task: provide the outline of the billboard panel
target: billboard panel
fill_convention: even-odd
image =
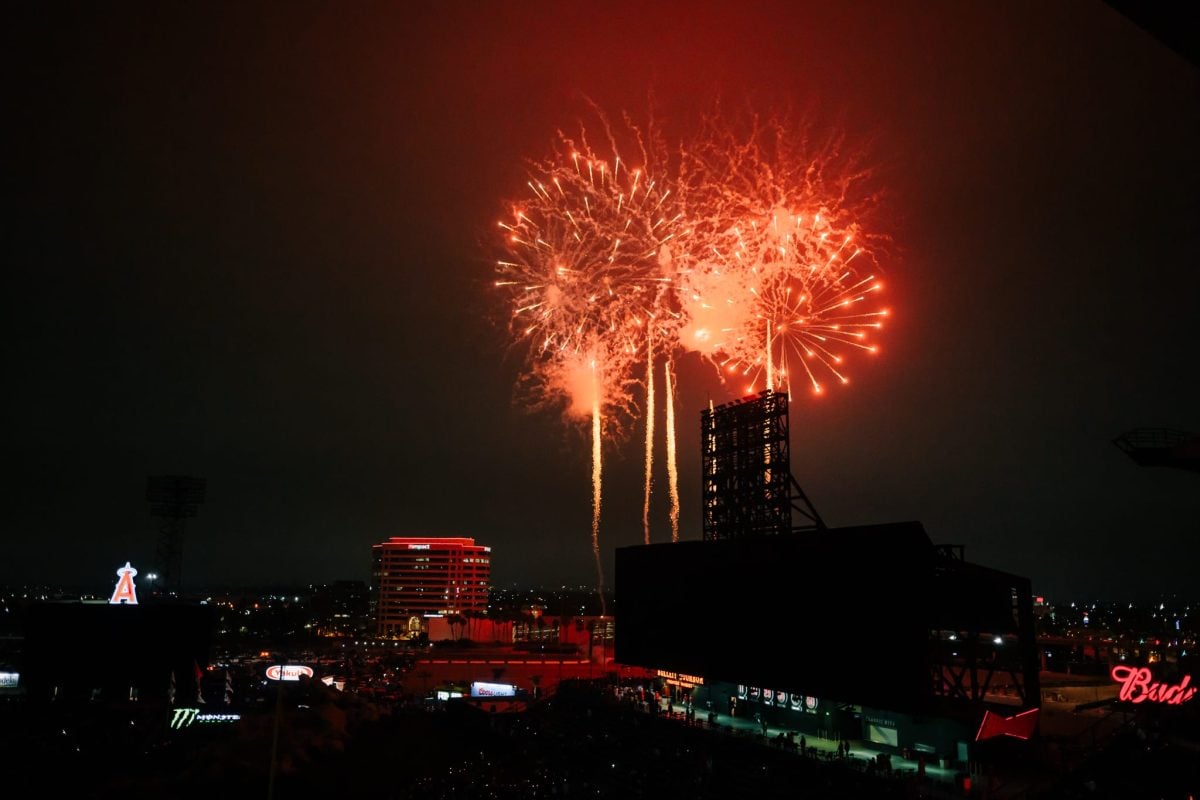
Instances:
[[[915,709],[921,707],[929,694],[928,626],[934,549],[919,522],[720,541],[695,541],[617,549],[616,567],[616,659],[623,664],[685,672],[748,687],[749,700],[775,704],[779,695],[764,696],[762,686],[779,693],[798,691],[834,700]]]

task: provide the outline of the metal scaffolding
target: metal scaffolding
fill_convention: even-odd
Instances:
[[[982,705],[991,693],[1002,691],[1022,709],[1040,706],[1039,660],[1034,620],[1032,590],[1028,579],[1003,573],[963,561],[959,546],[936,547],[932,581],[931,606],[934,618],[930,626],[929,650],[932,695],[948,701]]]
[[[703,411],[701,416],[703,525],[703,539],[708,540],[729,539],[826,528],[825,524],[791,473],[789,440],[788,397],[786,393],[767,390],[756,395]],[[798,525],[793,525],[793,511],[804,520]]]
[[[159,519],[159,531],[156,555],[156,565],[159,590],[167,593],[179,591],[181,587],[183,538],[185,519],[197,516],[198,505],[204,502],[207,482],[202,478],[183,476],[152,476],[147,479],[146,498],[151,507],[151,515]]]

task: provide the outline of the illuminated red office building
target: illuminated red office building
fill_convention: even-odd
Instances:
[[[392,537],[373,546],[373,578],[375,587],[377,634],[385,636],[404,635],[419,629],[421,617],[457,614],[487,611],[490,577],[490,547],[479,545],[471,538]]]

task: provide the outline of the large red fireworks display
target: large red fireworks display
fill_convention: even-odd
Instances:
[[[614,125],[601,115],[598,137],[558,135],[552,156],[530,165],[527,196],[514,203],[500,224],[507,255],[497,263],[496,288],[504,293],[511,315],[509,329],[528,355],[525,375],[541,400],[561,402],[569,417],[591,422],[593,461],[592,543],[598,570],[603,436],[609,428],[624,428],[642,415],[646,419],[644,535],[648,543],[656,385],[663,386],[672,541],[677,539],[679,510],[674,428],[675,360],[690,351],[712,363],[735,396],[766,389],[823,392],[827,384],[847,384],[846,358],[855,352],[877,353],[873,338],[889,312],[874,301],[883,284],[875,276],[869,235],[860,229],[847,190],[862,174],[850,169],[838,170],[825,148],[813,153],[808,136],[793,136],[782,123],[753,120],[737,128],[709,119],[698,138],[671,149],[656,132],[630,122]]]

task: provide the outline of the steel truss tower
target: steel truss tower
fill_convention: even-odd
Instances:
[[[161,591],[178,593],[181,587],[183,538],[185,519],[197,516],[198,505],[204,502],[207,482],[202,478],[183,476],[152,476],[147,479],[146,497],[151,507],[151,515],[159,519],[159,531],[156,555],[156,567]]]
[[[756,395],[703,411],[701,416],[703,525],[703,538],[708,541],[824,529],[825,524],[791,473],[787,393],[767,390]],[[793,525],[793,512],[797,512],[804,521],[798,525]]]

